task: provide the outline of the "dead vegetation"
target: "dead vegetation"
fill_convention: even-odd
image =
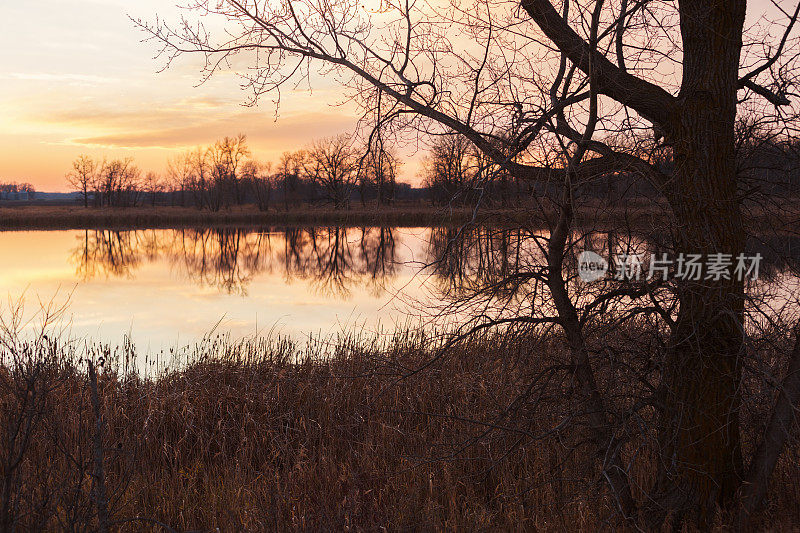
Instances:
[[[4,432],[0,452],[3,463],[2,521],[7,530],[70,530],[153,531],[360,530],[594,530],[605,527],[625,527],[598,481],[601,460],[592,453],[579,406],[570,399],[571,375],[564,341],[555,333],[479,334],[440,355],[437,338],[421,333],[399,333],[386,340],[346,338],[312,342],[303,348],[287,340],[209,338],[195,346],[185,359],[161,355],[162,369],[147,375],[132,345],[84,347],[43,334],[25,342],[6,338],[0,388]],[[782,456],[769,496],[771,505],[762,517],[775,529],[788,528],[800,520],[795,502],[800,494],[797,468],[800,449],[794,441]],[[619,329],[619,336],[592,348],[600,362],[611,349],[632,366],[657,345],[658,333],[641,324]],[[652,484],[656,466],[647,430],[627,441],[623,459],[636,467],[630,474],[636,499],[641,499]],[[771,399],[754,394],[764,405],[746,405],[745,434],[752,435]],[[626,389],[619,383],[605,383],[623,397]],[[86,360],[96,364],[96,383]]]

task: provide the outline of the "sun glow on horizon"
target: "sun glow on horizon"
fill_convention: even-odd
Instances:
[[[291,97],[283,97],[276,117],[276,107],[267,97],[258,108],[243,107],[245,97],[234,74],[225,72],[200,85],[198,58],[185,58],[159,73],[164,61],[154,59],[154,46],[141,42],[142,36],[128,17],[152,18],[166,9],[162,1],[144,0],[135,4],[111,0],[46,0],[34,3],[3,3],[0,7],[0,46],[15,53],[0,55],[0,181],[32,182],[38,190],[61,192],[69,190],[64,177],[72,161],[82,153],[98,158],[132,157],[143,171],[164,172],[169,157],[192,147],[211,144],[220,137],[246,133],[254,157],[265,161],[276,160],[283,151],[300,149],[313,138],[354,130],[358,116],[352,107],[335,105],[343,100],[341,90],[331,84],[292,92]]]
[[[275,162],[282,152],[306,147],[314,138],[355,131],[358,114],[333,76],[314,76],[313,91],[304,86],[285,89],[278,109],[268,94],[256,108],[242,106],[248,95],[241,90],[241,80],[234,72],[222,70],[201,84],[202,59],[197,56],[183,56],[164,70],[164,60],[154,58],[157,50],[152,43],[142,42],[144,36],[131,19],[154,20],[157,15],[177,20],[178,8],[161,0],[43,0],[36,2],[3,2],[0,6],[0,47],[7,52],[0,56],[0,181],[32,182],[38,190],[61,192],[70,190],[64,178],[74,159],[83,153],[97,159],[131,157],[144,172],[164,173],[169,158],[186,149],[209,144],[224,136],[246,133],[254,158]],[[403,181],[419,182],[420,156],[403,147],[404,161],[400,176]],[[767,0],[750,2],[749,17],[760,15],[768,6]]]

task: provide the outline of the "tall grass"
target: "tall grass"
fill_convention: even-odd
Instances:
[[[207,225],[224,226],[242,226],[272,224],[338,225],[353,226],[374,225],[415,226],[464,223],[472,218],[472,210],[468,208],[442,209],[419,203],[410,203],[378,209],[374,206],[360,207],[338,211],[330,207],[297,206],[288,211],[282,209],[262,212],[251,206],[243,206],[214,212],[193,208],[160,206],[156,207],[116,208],[85,208],[77,206],[32,206],[0,208],[0,229],[6,230],[25,229],[99,229],[171,228]]]
[[[84,530],[98,527],[94,440],[99,434],[110,530],[330,531],[435,530],[592,530],[620,525],[597,479],[597,460],[585,451],[580,427],[566,430],[572,405],[561,405],[556,392],[571,385],[555,383],[552,398],[524,396],[531,382],[550,378],[540,372],[564,350],[559,337],[490,334],[474,337],[437,360],[439,341],[423,333],[399,333],[387,340],[346,337],[298,345],[286,339],[251,339],[237,342],[218,336],[196,345],[190,358],[148,377],[129,366],[133,347],[81,346],[45,336],[32,343],[5,344],[6,363],[0,370],[3,428],[31,418],[31,431],[22,454],[3,437],[0,458],[21,456],[17,467],[2,471],[9,490],[9,523],[22,530]],[[767,519],[776,528],[800,522],[797,445],[785,455],[773,489],[773,506]],[[97,391],[103,424],[95,414],[85,360],[98,364]],[[634,478],[644,489],[651,481],[646,463]],[[516,397],[527,397],[525,405],[509,411],[509,403]],[[33,388],[22,386],[36,372]]]
[[[405,227],[416,226],[460,225],[475,220],[477,211],[471,206],[433,206],[423,201],[402,201],[391,206],[355,205],[348,209],[336,210],[330,206],[296,205],[285,211],[282,207],[263,212],[251,205],[239,206],[214,212],[187,207],[151,206],[124,208],[85,208],[81,206],[58,206],[36,205],[5,207],[0,206],[0,230],[29,229],[102,229],[172,228],[208,225],[307,225],[374,226],[384,225]],[[617,223],[624,213],[628,222],[642,223],[663,218],[663,206],[644,200],[633,200],[618,208],[602,209],[592,205],[583,206],[583,210],[595,220],[602,223]],[[477,217],[479,221],[498,222],[510,219],[523,220],[532,213],[548,216],[553,214],[547,209],[544,213],[523,204],[515,207],[483,206]]]

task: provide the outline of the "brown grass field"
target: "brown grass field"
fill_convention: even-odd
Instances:
[[[348,209],[336,210],[329,206],[304,204],[290,207],[287,211],[281,207],[262,212],[252,205],[238,206],[214,212],[187,207],[155,206],[144,206],[132,208],[98,208],[64,205],[0,205],[0,230],[95,229],[121,229],[196,227],[200,226],[329,225],[352,226],[390,226],[409,227],[458,225],[472,221],[481,223],[541,226],[543,219],[555,216],[547,201],[544,205],[522,205],[509,207],[483,206],[477,211],[467,206],[434,206],[424,201],[407,201],[388,206],[362,205],[355,203]],[[600,201],[593,201],[579,207],[576,213],[579,221],[605,227],[633,226],[664,229],[668,209],[666,205],[646,199],[632,199],[609,206]],[[775,230],[777,225],[790,231],[800,223],[800,202],[795,199],[785,199],[767,203],[754,204],[746,208],[746,216],[751,228]]]
[[[88,356],[107,360],[99,379],[99,407],[104,423],[98,431],[85,366],[68,349],[47,342],[38,363],[37,397],[23,390],[20,374],[7,365],[1,370],[3,427],[10,428],[34,408],[35,424],[22,454],[4,438],[0,461],[21,456],[20,464],[6,476],[12,523],[20,530],[87,530],[97,528],[95,485],[97,471],[92,438],[100,434],[110,531],[591,531],[629,528],[611,515],[611,503],[598,481],[598,464],[581,437],[581,425],[562,426],[575,408],[553,387],[551,397],[531,398],[509,411],[509,404],[544,367],[566,357],[560,338],[485,335],[458,347],[423,372],[409,377],[409,371],[431,360],[437,342],[418,334],[400,334],[385,342],[349,339],[320,342],[301,353],[290,342],[263,340],[237,343],[218,338],[196,348],[191,360],[148,377],[124,371],[127,348],[94,348]],[[790,530],[800,522],[800,448],[795,441],[784,454],[773,480],[769,508],[758,520],[772,530]],[[646,443],[633,443],[628,453],[640,456],[632,476],[639,498],[654,481]],[[726,518],[722,515],[716,529],[725,530]]]
[[[262,212],[252,205],[238,206],[214,212],[187,207],[149,206],[130,208],[85,208],[81,206],[53,205],[26,205],[0,206],[0,230],[45,229],[113,229],[166,228],[194,226],[324,225],[363,226],[434,226],[460,224],[474,220],[481,222],[501,223],[506,222],[513,223],[526,222],[531,213],[541,213],[540,209],[523,206],[511,207],[483,207],[477,212],[468,206],[433,206],[426,202],[400,202],[391,206],[382,206],[353,204],[349,209],[336,210],[329,206],[298,205],[285,210],[280,208]],[[622,206],[611,209],[587,206],[581,212],[594,222],[616,223],[621,220],[638,224],[647,223],[662,217],[664,209],[648,202],[629,202]]]
[[[19,206],[0,208],[0,229],[8,230],[21,229],[114,229],[161,228],[196,226],[249,226],[283,224],[291,225],[295,224],[388,225],[425,225],[448,220],[458,221],[466,220],[468,209],[442,210],[419,204],[409,204],[380,209],[355,207],[348,210],[335,210],[329,207],[299,206],[286,211],[282,209],[261,212],[254,206],[246,205],[214,212],[187,207],[149,206],[130,208],[85,208],[81,206],[51,206],[41,205]]]

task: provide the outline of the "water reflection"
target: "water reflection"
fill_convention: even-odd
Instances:
[[[141,261],[144,256],[144,246],[140,246],[137,232],[122,231],[98,230],[98,231],[84,231],[81,245],[77,246],[71,254],[71,262],[76,264],[76,277],[83,281],[89,281],[100,275],[119,277],[130,277]]]
[[[328,297],[348,297],[353,286],[366,286],[377,296],[395,275],[398,267],[396,229],[388,227],[369,227],[353,228],[332,226],[301,228],[208,228],[134,231],[88,230],[83,232],[70,256],[79,280],[88,281],[100,277],[131,277],[142,264],[165,259],[186,279],[200,286],[212,287],[229,294],[246,295],[248,286],[255,276],[279,269],[287,283],[297,280],[309,281],[319,294]],[[446,227],[430,228],[424,238],[425,253],[420,262],[429,266],[439,292],[445,296],[456,296],[492,287],[496,295],[517,293],[521,285],[545,275],[546,231],[481,226],[469,228]],[[610,231],[590,231],[573,236],[573,250],[592,249],[609,258],[618,254],[669,252],[659,235]],[[770,278],[800,265],[800,238],[789,236],[772,236],[768,238],[751,237],[748,243],[749,254],[762,254],[761,275]],[[614,262],[608,263],[613,275]]]
[[[169,230],[138,230],[132,231],[88,230],[83,232],[70,256],[70,262],[75,265],[77,278],[85,282],[100,277],[130,277],[145,263],[166,259],[174,270],[191,282],[203,287],[212,287],[229,294],[247,295],[248,286],[255,276],[280,269],[287,283],[297,280],[309,281],[319,294],[329,297],[346,298],[354,285],[366,285],[376,295],[380,295],[387,280],[391,281],[397,269],[395,253],[397,242],[394,229],[387,227],[353,228],[339,227],[287,228],[234,228],[225,227]]]
[[[443,298],[437,312],[441,314],[461,313],[459,328],[466,330],[481,324],[504,323],[513,319],[519,324],[556,323],[559,319],[548,285],[550,274],[547,268],[548,232],[540,229],[522,228],[476,227],[472,228],[435,228],[430,231],[428,255],[438,293]],[[671,315],[677,310],[674,265],[666,280],[658,275],[651,278],[649,272],[651,254],[658,258],[663,254],[672,259],[678,256],[671,247],[668,232],[629,230],[577,230],[570,236],[562,274],[581,321],[591,321],[598,317],[623,316],[627,313]],[[746,282],[748,308],[758,314],[767,309],[786,309],[797,315],[800,296],[800,238],[787,235],[753,236],[747,240],[746,257],[760,256],[757,279]],[[601,280],[589,284],[579,279],[576,258],[583,250],[592,250],[607,259],[610,273]],[[641,261],[635,279],[618,279],[615,258],[638,255]]]
[[[196,228],[125,231],[104,230],[0,233],[0,249],[7,253],[0,267],[0,292],[16,297],[24,290],[31,300],[47,300],[60,291],[74,291],[70,306],[75,334],[116,341],[129,330],[139,343],[152,348],[203,337],[224,316],[223,329],[241,337],[273,326],[288,334],[390,329],[396,325],[418,325],[420,317],[467,328],[471,319],[490,320],[496,317],[548,318],[556,315],[547,285],[546,252],[548,232],[539,228],[475,227],[471,228],[333,227]],[[572,295],[590,317],[627,305],[622,297],[591,305],[616,284],[610,280],[587,284],[577,279],[575,257],[580,250],[591,249],[606,257],[619,253],[670,252],[662,236],[628,231],[586,231],[573,234],[564,272]],[[776,236],[750,239],[749,251],[762,254],[759,287],[750,289],[753,295],[790,308],[800,288],[796,267],[800,262],[800,238]],[[669,289],[653,291],[657,300],[669,310]]]

